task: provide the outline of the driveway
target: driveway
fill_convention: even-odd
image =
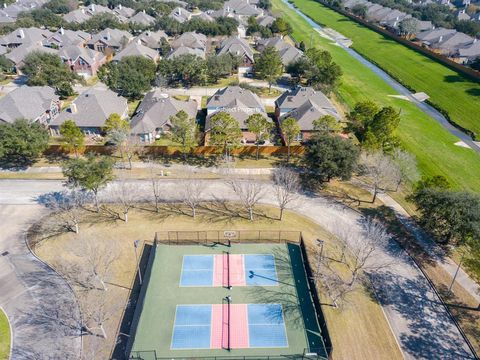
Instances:
[[[0,216],[1,222],[0,243],[0,305],[5,311],[11,324],[13,332],[13,339],[12,360],[75,360],[80,358],[81,347],[80,326],[80,315],[74,294],[62,278],[56,274],[53,270],[33,256],[25,244],[25,232],[27,228],[47,212],[44,208],[33,203],[31,195],[36,193],[30,189],[31,185],[16,187],[17,191],[6,196],[5,190],[12,187],[6,186],[0,181]]]
[[[389,262],[393,265],[370,274],[378,297],[393,331],[407,359],[470,359],[474,358],[465,342],[421,272],[395,241],[391,240],[388,244],[378,250],[372,261],[384,264]],[[303,194],[294,210],[318,223],[335,234],[342,228],[348,228],[358,233],[362,233],[362,218],[360,214],[346,207],[319,196]],[[10,203],[19,199],[17,195],[28,189],[32,195],[57,190],[60,186],[60,182],[52,181],[21,181],[5,180],[0,183],[0,203]],[[236,197],[224,182],[216,180],[204,181],[204,200],[219,199],[232,200]],[[162,182],[162,194],[174,200],[178,192],[178,181],[166,180]],[[262,201],[267,204],[276,204],[274,193],[267,183]],[[148,182],[136,181],[140,187],[149,186]],[[32,198],[22,197],[28,204],[35,203]]]

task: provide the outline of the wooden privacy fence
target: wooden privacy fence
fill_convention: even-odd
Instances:
[[[182,153],[181,148],[177,146],[168,146],[146,145],[141,148],[140,152],[145,155],[162,156],[180,156]],[[223,148],[218,146],[198,146],[193,148],[192,148],[189,154],[198,156],[223,154]],[[115,152],[115,148],[112,146],[100,145],[87,145],[85,148],[84,153],[88,154],[90,153],[104,155],[111,155]],[[288,151],[288,146],[261,146],[259,149],[260,155],[287,155]],[[245,145],[232,149],[230,153],[236,156],[256,156],[256,147],[254,146]],[[50,145],[44,153],[46,155],[65,155],[69,152],[63,148],[62,145]],[[291,155],[302,155],[305,150],[304,146],[297,145],[291,147]]]

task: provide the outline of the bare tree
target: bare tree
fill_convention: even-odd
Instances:
[[[139,197],[141,193],[141,188],[136,184],[130,181],[127,175],[123,172],[121,172],[118,177],[118,181],[113,184],[110,189],[111,199],[113,199],[120,204],[122,208],[123,218],[124,222],[128,222],[128,216],[130,209],[132,209],[139,200]]]
[[[344,302],[348,294],[356,289],[363,275],[370,272],[377,271],[390,265],[389,261],[382,261],[379,257],[379,249],[385,246],[390,236],[383,225],[375,219],[367,218],[363,223],[362,233],[352,228],[348,227],[342,227],[337,233],[341,246],[341,259],[339,260],[326,256],[322,256],[318,277],[321,281],[317,286],[324,286],[331,299],[336,306]]]
[[[392,159],[392,158],[380,152],[374,153],[363,153],[361,156],[360,163],[362,167],[362,174],[373,188],[373,197],[371,202],[374,203],[379,192],[385,190],[390,187],[394,187],[398,183],[401,173],[397,164]]]
[[[398,191],[401,184],[408,181],[414,183],[419,180],[420,177],[415,156],[401,149],[396,148],[393,154],[393,161],[398,167],[400,173],[397,177],[396,191]]]
[[[284,167],[280,167],[274,171],[273,175],[273,179],[276,197],[278,205],[280,209],[279,220],[282,220],[284,210],[293,202],[298,198],[298,193],[300,189],[300,180],[298,174],[294,171],[288,168]]]
[[[197,217],[196,216],[196,210],[198,206],[202,200],[202,196],[205,186],[200,180],[191,177],[187,179],[182,181],[180,191],[181,201],[191,209],[191,213],[193,218]]]
[[[235,193],[247,211],[250,219],[252,222],[254,218],[254,209],[263,196],[264,187],[262,183],[251,181],[243,181],[236,179],[227,180],[229,185]]]
[[[161,183],[159,175],[158,177],[157,169],[153,160],[149,158],[148,163],[149,175],[149,179],[151,186],[152,193],[155,206],[155,211],[158,213],[160,209],[161,195]]]
[[[138,136],[127,136],[125,140],[119,145],[121,148],[121,152],[124,154],[128,161],[130,171],[132,168],[132,161],[135,155],[139,156],[143,153],[144,148],[143,144]]]
[[[85,192],[77,189],[73,189],[69,191],[56,192],[45,195],[41,200],[45,205],[48,208],[54,212],[54,218],[56,223],[68,231],[78,234],[79,232],[79,226],[83,211],[83,207],[88,200],[88,194]]]

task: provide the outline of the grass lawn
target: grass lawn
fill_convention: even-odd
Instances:
[[[35,253],[56,268],[60,262],[69,262],[83,266],[84,257],[74,255],[72,250],[77,242],[88,238],[104,245],[104,249],[118,249],[120,256],[114,264],[114,271],[108,285],[107,295],[113,302],[116,297],[126,301],[135,268],[135,257],[132,245],[133,240],[152,241],[155,231],[176,230],[265,230],[279,230],[302,231],[307,245],[311,250],[317,238],[327,239],[325,246],[329,255],[333,257],[341,246],[336,239],[315,223],[293,212],[287,211],[283,221],[277,221],[278,209],[266,206],[258,206],[254,222],[247,221],[245,212],[233,204],[220,205],[206,204],[198,212],[198,217],[194,219],[182,213],[188,213],[188,209],[179,206],[165,205],[158,214],[145,205],[143,209],[135,209],[130,212],[128,223],[112,219],[108,214],[86,213],[84,220],[80,226],[80,234],[76,236],[71,233],[62,233],[49,237],[45,232],[41,232],[46,238],[36,246]],[[381,308],[372,298],[366,289],[361,288],[351,294],[344,309],[335,309],[329,306],[324,307],[334,348],[334,359],[371,359],[376,358],[401,359],[401,355]],[[115,334],[120,316],[119,310],[105,325],[108,337],[103,347],[108,350],[115,340]],[[97,339],[86,336],[84,342],[87,348]]]
[[[128,116],[132,117],[137,108],[141,101],[142,100],[132,100],[127,102],[129,103],[127,104],[128,108]]]
[[[353,40],[353,48],[361,54],[372,60],[404,83],[418,92],[422,91],[428,94],[433,102],[446,110],[455,122],[468,129],[473,131],[480,137],[480,118],[476,115],[480,110],[480,84],[472,79],[461,74],[429,58],[363,26],[334,11],[327,8],[316,2],[308,0],[293,0],[299,9],[321,25],[332,28]]]
[[[342,83],[338,91],[338,99],[348,107],[352,107],[356,102],[369,99],[375,101],[383,106],[392,106],[401,110],[402,118],[398,131],[398,135],[405,149],[416,155],[420,170],[426,175],[443,174],[457,188],[463,188],[478,192],[480,188],[480,156],[471,149],[461,148],[453,144],[459,140],[449,133],[440,125],[421,111],[413,104],[401,99],[390,97],[396,93],[392,88],[370,70],[355,59],[342,49],[321,36],[298,14],[291,9],[281,0],[273,0],[273,8],[275,12],[280,13],[290,22],[293,28],[293,37],[298,41],[303,40],[306,44],[310,44],[310,38],[315,46],[328,50],[332,54],[333,58],[343,69]],[[319,3],[296,0],[296,5],[302,8],[308,14],[320,22],[326,17],[332,21],[341,15],[323,8]],[[475,101],[470,95],[466,101],[455,97],[455,104],[462,104],[458,107],[471,107]],[[344,19],[341,24],[350,24],[359,33],[364,29]],[[375,38],[362,32],[363,36],[373,43]],[[393,53],[398,54],[404,47],[397,44],[399,50],[395,49]],[[401,56],[395,56],[392,61],[400,61]],[[390,42],[383,40],[381,47]],[[412,67],[403,65],[407,70]],[[475,114],[479,110],[469,112]]]
[[[10,350],[11,339],[10,328],[9,323],[7,318],[3,311],[0,308],[0,360],[9,360]]]

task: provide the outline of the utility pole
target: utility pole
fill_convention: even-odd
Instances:
[[[137,270],[139,277],[139,282],[141,286],[142,284],[142,278],[139,261],[138,257],[137,248],[139,246],[140,242],[140,240],[136,240],[132,243],[134,244],[135,257],[137,266]],[[152,251],[154,251],[153,249]]]
[[[318,280],[320,275],[321,264],[323,255],[324,241],[319,239],[317,239],[317,244],[320,248],[320,250],[321,251],[317,252],[317,265],[315,277],[315,283],[318,284]]]
[[[459,271],[464,258],[466,252],[464,251],[462,254],[461,258],[457,266],[457,268],[455,272],[454,276],[450,285],[448,289],[448,294],[450,294],[452,293],[452,289],[457,277]]]

